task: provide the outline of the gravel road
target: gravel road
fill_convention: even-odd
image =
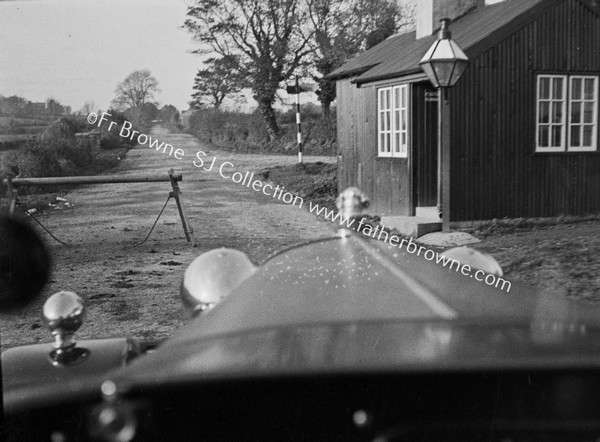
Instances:
[[[145,238],[164,204],[170,190],[170,183],[110,184],[81,186],[66,194],[68,205],[62,204],[37,218],[58,238],[69,245],[65,247],[41,232],[51,250],[54,262],[52,278],[41,296],[24,311],[13,314],[0,314],[0,333],[2,348],[8,348],[19,344],[50,341],[50,336],[40,320],[41,307],[48,296],[60,290],[71,290],[81,295],[86,301],[88,308],[87,320],[78,334],[81,338],[124,336],[157,339],[168,337],[187,320],[179,300],[179,285],[184,269],[199,254],[217,247],[235,248],[246,253],[255,264],[260,264],[271,254],[292,244],[333,234],[333,226],[318,219],[307,211],[282,202],[220,176],[217,167],[227,160],[227,176],[236,170],[242,173],[256,171],[268,166],[290,164],[297,160],[294,156],[245,155],[211,149],[188,134],[176,134],[162,128],[153,128],[151,136],[185,151],[183,159],[177,159],[145,146],[139,146],[129,152],[115,173],[120,174],[147,174],[166,173],[170,167],[184,176],[180,185],[184,205],[198,244],[195,248],[186,241],[174,199],[169,202],[149,240],[139,247],[132,247]],[[216,157],[216,165],[210,173],[193,165],[198,150],[205,152],[206,167]],[[306,157],[306,161],[334,162],[333,157]]]

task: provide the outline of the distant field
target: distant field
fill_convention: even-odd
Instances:
[[[52,120],[41,118],[23,118],[4,116],[0,116],[0,150],[2,147],[2,143],[9,143],[17,141],[27,140],[32,138],[43,131]],[[4,146],[4,148],[14,148],[14,146]]]
[[[34,137],[36,135],[32,134],[0,134],[0,143],[5,142],[24,140],[30,139]]]
[[[37,134],[44,130],[48,125],[36,125],[34,126],[26,126],[4,127],[0,127],[0,135],[30,135]]]
[[[5,116],[0,116],[0,128],[10,127],[12,122],[13,127],[28,126],[45,126],[49,124],[54,118],[24,118]]]

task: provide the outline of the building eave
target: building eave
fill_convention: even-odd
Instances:
[[[365,66],[351,70],[345,71],[341,73],[336,74],[335,71],[323,77],[327,80],[331,80],[335,81],[350,77],[351,77],[363,74],[379,64],[380,63],[376,63],[376,64]]]
[[[375,77],[371,77],[366,79],[362,79],[357,78],[351,81],[353,83],[359,86],[380,81],[396,79],[401,80],[408,82],[412,82],[424,80],[428,79],[425,73],[419,68],[417,69],[412,69],[401,72],[384,74]]]

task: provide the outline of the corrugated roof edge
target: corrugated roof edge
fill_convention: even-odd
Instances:
[[[353,59],[348,60],[341,66],[325,76],[324,78],[330,80],[335,80],[350,76],[361,74],[381,63],[380,61],[366,65],[360,65],[356,68],[344,69],[345,66],[351,65],[362,58],[368,57],[368,55],[379,50],[381,46],[387,44],[393,39],[399,38],[408,34],[416,32],[414,28],[408,28],[392,35],[376,45],[369,49],[356,55]]]
[[[323,77],[328,80],[339,80],[348,77],[350,77],[362,74],[368,71],[380,63],[376,63],[374,64],[358,68],[347,70],[341,73],[337,74],[336,73],[337,70]]]
[[[391,73],[389,74],[383,74],[378,76],[374,76],[365,81],[360,81],[357,79],[352,80],[351,83],[359,85],[366,83],[370,83],[373,82],[386,80],[399,77],[399,75],[395,73]],[[426,77],[424,72],[419,68],[412,69],[403,71],[401,76],[404,77],[421,73]]]
[[[347,61],[340,67],[325,76],[324,78],[330,80],[335,80],[347,77],[361,74],[366,72],[383,61],[366,66],[362,66],[357,68],[344,70],[343,67],[348,64],[361,58],[370,51],[378,50],[380,45],[394,38],[397,38],[416,31],[414,26],[396,33],[390,36],[378,44],[374,46],[367,51],[362,52],[352,59]],[[454,18],[453,21],[457,20],[478,8],[475,6],[466,11],[462,14]],[[431,35],[439,34],[440,26],[434,30]]]
[[[492,33],[484,37],[479,41],[473,43],[466,51],[469,56],[476,56],[496,41],[506,37],[506,35],[532,19],[530,15],[533,11],[537,11],[558,3],[563,0],[541,0],[530,7],[525,14],[518,17],[492,31]],[[327,76],[328,79],[333,80],[339,79],[347,77],[367,74],[367,72],[384,62],[386,60],[381,60],[368,66],[361,66],[351,70],[343,67],[352,64],[356,64],[357,59],[362,58],[367,52],[358,55],[354,60],[350,61]],[[358,79],[354,82],[359,84],[403,76],[413,74],[415,69],[410,69],[399,72],[382,74],[376,77],[370,77]],[[600,8],[590,5],[590,0],[578,0],[584,5],[600,16]],[[459,18],[463,18],[479,8],[472,8]],[[404,35],[415,31],[413,30],[408,30],[403,33],[395,34],[393,37]],[[383,49],[379,46],[389,40],[384,41],[368,51]],[[489,6],[493,9],[501,4]],[[431,34],[436,35],[437,31]]]
[[[489,34],[480,40],[473,43],[464,49],[467,54],[470,58],[477,56],[499,41],[505,38],[517,29],[529,22],[534,18],[531,16],[542,10],[565,0],[539,0],[522,14],[509,22],[495,29]],[[395,72],[387,72],[383,74],[375,76],[368,76],[368,70],[359,75],[362,77],[356,78],[353,82],[359,85],[385,79],[400,78],[414,73],[418,69],[412,68]],[[588,0],[579,0],[587,6]],[[490,5],[492,8],[498,5]],[[372,70],[378,65],[371,67]],[[477,8],[469,10],[472,12]],[[469,14],[464,14],[463,17]]]

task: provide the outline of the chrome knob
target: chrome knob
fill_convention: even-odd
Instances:
[[[357,187],[350,187],[340,193],[337,199],[336,204],[339,212],[346,218],[362,215],[363,211],[369,206],[369,201],[366,195]]]
[[[42,314],[45,325],[51,332],[55,339],[54,346],[55,350],[51,354],[51,358],[56,361],[61,362],[65,355],[72,352],[76,343],[74,339],[75,332],[80,328],[83,323],[85,317],[86,311],[83,300],[77,294],[67,291],[61,291],[51,296],[44,304]]]

